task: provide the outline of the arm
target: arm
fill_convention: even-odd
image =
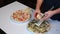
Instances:
[[[53,16],[53,15],[58,14],[60,13],[60,8],[57,9],[52,11],[49,11],[45,12],[45,16],[40,20],[42,21],[46,20]]]
[[[41,5],[43,2],[43,0],[37,0],[36,9],[36,10],[40,10]]]
[[[37,14],[40,14],[41,16],[40,8],[43,1],[44,0],[37,0],[36,8],[34,14],[35,19],[37,19],[36,15],[37,17]]]
[[[60,8],[57,9],[52,11],[54,11],[54,14],[56,14],[60,13]]]

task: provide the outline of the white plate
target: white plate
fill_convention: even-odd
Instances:
[[[15,23],[20,23],[21,24],[31,21],[33,11],[32,10],[31,8],[30,12],[30,16],[31,14],[30,18],[24,21],[18,21],[14,20],[12,16],[10,14],[10,21],[11,21]],[[14,11],[12,14],[13,16]],[[27,9],[27,8],[26,7],[26,9]],[[23,10],[24,10],[24,9],[23,8]]]

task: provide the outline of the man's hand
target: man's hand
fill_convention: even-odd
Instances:
[[[48,11],[44,13],[45,16],[40,20],[42,21],[47,20],[55,14],[55,11]]]
[[[35,10],[34,15],[35,20],[37,20],[37,14],[41,15],[42,13],[41,14],[40,10]]]

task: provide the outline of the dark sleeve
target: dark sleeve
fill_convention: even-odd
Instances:
[[[41,7],[41,12],[44,13],[50,9],[51,9],[52,6],[54,6],[54,0],[44,0]]]
[[[55,0],[54,3],[55,8],[60,8],[60,0]]]
[[[51,17],[52,20],[56,20],[60,21],[60,14],[57,14]]]

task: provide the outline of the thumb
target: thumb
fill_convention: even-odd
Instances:
[[[47,20],[48,13],[46,11],[43,16],[40,20],[41,21]]]
[[[48,11],[47,13],[46,11],[44,15],[46,15],[44,17],[46,21],[49,17]]]

